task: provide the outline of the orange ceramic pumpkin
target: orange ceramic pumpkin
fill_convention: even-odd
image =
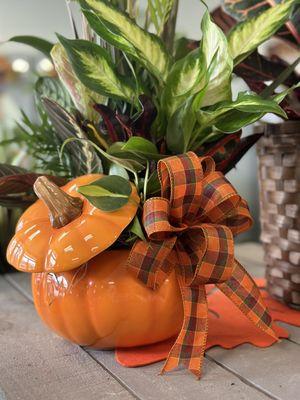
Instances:
[[[103,176],[98,174],[91,174],[76,178],[60,189],[53,183],[41,176],[35,183],[35,190],[42,200],[39,200],[26,210],[17,223],[16,232],[7,249],[7,261],[16,268],[25,272],[41,272],[45,271],[58,272],[70,270],[80,266],[113,244],[122,232],[135,216],[138,205],[139,199],[136,189],[132,186],[131,201],[115,212],[104,212],[96,208],[85,198],[77,192],[78,187],[89,184]]]
[[[125,267],[126,260],[129,254],[129,250],[111,250],[102,253],[94,258],[81,268],[63,273],[41,273],[33,274],[32,279],[33,294],[35,306],[42,320],[54,331],[61,336],[77,344],[95,348],[103,348],[126,347],[142,345],[158,342],[177,335],[181,327],[183,316],[182,304],[180,292],[174,273],[165,281],[159,290],[153,291],[128,273]]]
[[[181,296],[174,273],[167,279],[159,290],[153,291],[127,272],[126,266],[129,250],[105,250],[112,244],[135,216],[139,200],[134,186],[128,203],[115,212],[104,212],[92,206],[89,201],[77,192],[77,188],[97,180],[102,175],[87,175],[75,179],[61,189],[43,177],[38,178],[34,186],[35,191],[40,199],[23,214],[18,223],[15,235],[8,248],[7,257],[10,263],[18,269],[32,273],[32,284],[35,306],[42,320],[54,331],[65,338],[77,344],[97,348],[129,347],[153,343],[164,340],[176,335],[180,331],[183,315]]]

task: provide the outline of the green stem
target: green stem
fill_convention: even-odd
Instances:
[[[147,163],[145,175],[144,181],[143,194],[143,201],[146,201],[147,195],[147,188],[149,176],[149,161],[147,161]]]

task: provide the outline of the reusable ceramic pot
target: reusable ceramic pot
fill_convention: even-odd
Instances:
[[[154,291],[148,288],[127,271],[125,266],[130,250],[112,250],[103,252],[78,269],[60,273],[36,273],[32,275],[32,284],[34,303],[39,315],[48,327],[64,338],[77,344],[97,349],[138,346],[154,343],[165,340],[178,334],[182,325],[183,315],[182,303],[180,291],[174,271],[158,290]]]

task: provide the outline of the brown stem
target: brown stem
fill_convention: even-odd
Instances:
[[[61,189],[54,183],[44,176],[40,176],[42,177],[37,178],[35,182],[33,187],[36,194],[41,200],[45,203],[49,210],[51,224],[53,228],[60,228],[68,224],[81,215],[82,212],[83,202],[79,197],[73,197],[69,195]]]

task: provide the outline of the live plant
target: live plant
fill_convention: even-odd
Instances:
[[[38,150],[39,167],[51,173],[68,177],[94,172],[101,172],[111,176],[111,195],[109,188],[109,178],[104,187],[85,189],[89,197],[111,196],[118,199],[121,205],[129,188],[124,181],[132,180],[138,189],[142,202],[159,192],[160,187],[155,167],[159,160],[170,155],[193,151],[200,156],[208,154],[215,158],[217,168],[226,174],[260,136],[254,135],[241,139],[241,128],[258,120],[267,113],[274,113],[286,119],[286,113],[279,105],[293,87],[279,94],[260,95],[250,91],[242,91],[233,99],[231,87],[234,68],[253,53],[261,43],[267,40],[287,22],[298,0],[287,0],[240,23],[226,35],[213,21],[206,7],[201,23],[202,38],[190,48],[181,46],[185,39],[176,35],[176,23],[178,8],[178,0],[149,0],[147,8],[144,12],[137,1],[80,0],[76,2],[67,1],[74,37],[69,39],[57,33],[57,42],[53,44],[43,39],[30,36],[13,37],[12,41],[28,44],[41,51],[52,60],[59,78],[40,78],[36,86],[36,96],[42,125],[32,124],[26,115],[17,134],[31,150]],[[74,6],[80,7],[83,23],[80,30],[73,17]],[[123,179],[116,186],[115,175]],[[116,193],[119,184],[122,193]],[[117,208],[115,199],[112,207]]]

